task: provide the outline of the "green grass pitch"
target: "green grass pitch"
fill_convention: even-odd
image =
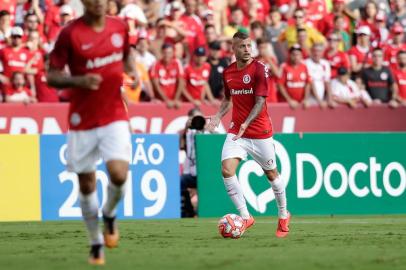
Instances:
[[[246,269],[251,270],[264,269],[299,270],[312,269],[369,269],[406,269],[406,215],[397,216],[365,216],[301,217],[293,216],[291,224],[291,234],[285,239],[277,239],[274,235],[276,224],[276,218],[257,218],[257,223],[238,240],[220,238],[217,229],[217,219],[188,219],[176,220],[120,221],[119,225],[122,237],[119,248],[106,251],[106,264],[102,269],[134,270],[163,269],[203,269],[207,270],[222,269]],[[34,222],[0,223],[0,269],[45,269],[60,270],[71,269],[75,270],[98,268],[87,265],[87,239],[82,222],[76,221],[67,222]]]

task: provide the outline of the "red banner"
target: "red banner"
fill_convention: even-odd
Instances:
[[[406,107],[395,109],[390,109],[386,106],[376,106],[369,108],[352,109],[345,107],[323,110],[317,107],[306,109],[292,110],[285,104],[273,104],[268,107],[276,132],[352,132],[381,131],[406,131]],[[0,133],[18,134],[23,133],[38,134],[58,134],[67,132],[67,120],[68,104],[34,104],[30,105],[14,104],[0,104]],[[179,110],[167,109],[163,104],[146,104],[130,105],[129,111],[133,133],[175,133],[184,128],[187,117],[187,113],[193,106],[185,103]],[[217,107],[201,106],[205,115],[212,115],[217,111]],[[218,130],[222,133],[228,125],[231,117],[231,112],[223,119],[223,126]]]

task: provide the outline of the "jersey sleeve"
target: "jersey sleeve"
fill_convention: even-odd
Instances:
[[[255,95],[258,96],[264,96],[264,97],[268,96],[268,91],[269,75],[269,71],[267,67],[263,64],[259,62],[258,62],[256,66],[254,77],[254,87]]]
[[[54,47],[50,55],[50,66],[59,70],[63,70],[68,61],[70,55],[71,45],[71,39],[69,33],[68,28],[64,28],[59,34]]]
[[[388,74],[388,78],[387,81],[388,79],[388,84],[391,85],[395,83],[395,79],[393,74],[391,70],[389,69],[387,69]]]

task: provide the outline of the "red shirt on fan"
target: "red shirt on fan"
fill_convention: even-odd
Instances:
[[[266,97],[268,94],[268,79],[269,75],[267,67],[260,62],[254,59],[249,65],[242,69],[238,69],[236,62],[229,65],[223,72],[223,79],[225,92],[225,96],[231,98],[233,104],[232,117],[232,121],[228,132],[234,134],[238,134],[241,125],[247,118],[255,104],[255,96],[261,96]],[[270,118],[269,117],[266,102],[258,116],[253,120],[246,130],[242,137],[246,138],[259,139],[270,138],[273,134],[273,130]]]
[[[279,83],[283,85],[291,98],[299,102],[301,102],[304,98],[306,85],[312,81],[308,73],[306,65],[302,63],[294,66],[287,63],[283,63],[281,67],[282,71],[282,74],[280,78]]]
[[[384,47],[384,59],[387,63],[392,69],[396,69],[397,67],[397,55],[400,50],[405,51],[406,49],[406,44],[404,43],[400,45],[398,45],[388,44],[388,45]]]
[[[17,0],[1,0],[0,3],[0,11],[3,10],[5,10],[9,12],[10,14],[10,19],[11,25],[14,25],[15,16],[17,4]]]
[[[372,54],[370,51],[370,49],[363,51],[364,50],[360,47],[356,45],[357,46],[353,46],[348,52],[349,57],[350,56],[353,55],[356,59],[358,64],[359,63],[363,63],[371,65],[372,63]]]
[[[151,79],[155,78],[158,79],[160,87],[167,97],[172,101],[175,97],[177,86],[179,79],[184,77],[184,71],[182,66],[179,60],[174,58],[169,64],[165,65],[162,60],[157,62],[151,67],[150,74]]]
[[[204,91],[204,86],[207,82],[210,74],[211,67],[209,63],[204,63],[201,67],[197,68],[197,67],[191,64],[186,67],[185,70],[185,75],[184,75],[186,83],[186,88],[189,94],[196,100],[201,100],[202,96],[202,94]]]
[[[1,50],[0,51],[0,62],[2,63],[3,67],[3,74],[8,77],[11,78],[12,74],[17,71],[25,73],[24,72],[24,71],[28,61],[30,53],[29,52],[26,48],[22,47],[18,48],[8,47],[6,47]]]
[[[391,70],[394,75],[395,80],[398,87],[398,95],[404,100],[406,100],[406,70],[397,69],[397,68],[395,69],[391,69]]]
[[[330,63],[331,69],[331,78],[335,78],[337,76],[337,72],[338,68],[342,67],[346,67],[348,71],[350,68],[350,62],[347,54],[343,52],[339,51],[338,50],[335,54],[331,54],[327,51],[326,51],[324,56],[326,60]]]
[[[109,124],[114,121],[123,120],[128,120],[128,115],[121,96],[122,75],[124,72],[124,65],[123,61],[129,52],[128,31],[126,24],[120,19],[111,17],[106,17],[105,26],[102,32],[95,32],[92,28],[85,24],[83,17],[74,20],[63,29],[59,35],[54,48],[50,56],[50,66],[59,70],[63,70],[66,64],[69,66],[70,71],[73,76],[82,75],[91,73],[98,74],[102,77],[102,81],[98,90],[80,89],[72,89],[70,100],[69,121],[71,130],[86,130]]]

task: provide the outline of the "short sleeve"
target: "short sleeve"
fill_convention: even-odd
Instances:
[[[258,96],[268,96],[268,91],[269,75],[269,71],[267,67],[263,64],[259,62],[256,65],[256,67],[254,77],[254,87],[255,95]]]
[[[63,70],[65,66],[68,62],[69,57],[71,48],[71,40],[68,28],[64,28],[59,34],[54,47],[50,55],[50,67],[55,68],[59,70]]]
[[[390,71],[392,70],[387,69],[388,74],[388,78],[387,80],[389,84],[390,85],[394,84],[395,80],[392,72]]]

